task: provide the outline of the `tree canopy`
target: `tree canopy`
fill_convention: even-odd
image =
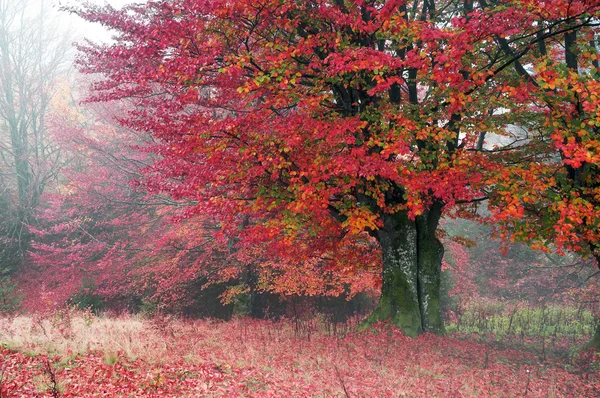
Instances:
[[[440,271],[443,247],[435,233],[442,214],[465,214],[466,205],[490,199],[493,216],[503,227],[503,233],[525,240],[596,254],[599,215],[598,201],[598,73],[597,24],[600,5],[593,0],[501,1],[312,0],[308,1],[251,0],[173,0],[131,5],[119,10],[89,5],[75,11],[85,19],[106,25],[115,31],[114,44],[81,44],[80,70],[100,75],[91,101],[129,100],[131,105],[121,125],[154,138],[146,149],[157,155],[152,164],[143,169],[140,181],[148,190],[190,203],[184,217],[209,217],[235,247],[264,247],[263,254],[292,252],[303,261],[281,260],[288,271],[307,266],[309,260],[324,268],[361,270],[368,266],[342,251],[353,245],[354,253],[374,239],[382,251],[381,298],[369,322],[390,319],[410,335],[423,331],[444,332],[439,299]],[[485,144],[492,135],[504,137],[503,145]],[[261,262],[251,257],[245,263]]]

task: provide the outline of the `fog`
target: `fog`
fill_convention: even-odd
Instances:
[[[30,0],[33,6],[37,2],[39,6],[43,3],[51,5],[51,9],[57,14],[61,22],[61,25],[72,30],[76,39],[80,40],[84,38],[96,42],[109,42],[111,36],[110,32],[99,24],[88,23],[77,16],[62,9],[64,7],[77,6],[85,2],[81,0]],[[107,4],[119,9],[132,1],[124,0],[88,0],[87,3],[102,5]]]

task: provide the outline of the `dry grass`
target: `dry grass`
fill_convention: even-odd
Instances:
[[[161,332],[152,326],[151,322],[140,317],[126,316],[115,318],[96,317],[89,313],[64,311],[45,317],[36,316],[32,317],[22,316],[0,319],[0,343],[8,347],[33,354],[44,354],[64,356],[81,354],[92,351],[99,351],[104,353],[107,358],[117,355],[122,355],[133,360],[140,358],[145,360],[154,361],[166,358],[169,352],[169,348]]]
[[[292,322],[253,321],[236,319],[226,322],[215,320],[185,320],[169,317],[157,317],[150,319],[135,315],[122,315],[118,317],[96,316],[88,312],[69,310],[61,310],[42,316],[19,316],[0,319],[0,345],[33,355],[42,354],[62,356],[74,356],[94,351],[102,352],[109,362],[115,356],[124,357],[133,361],[140,359],[150,363],[162,364],[182,359],[192,363],[204,362],[229,363],[241,366],[254,366],[258,362],[263,362],[265,354],[298,338],[301,346],[322,329],[315,321],[298,330]]]

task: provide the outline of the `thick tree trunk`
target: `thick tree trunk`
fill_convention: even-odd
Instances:
[[[390,321],[402,329],[408,335],[414,336],[422,332],[422,323],[420,307],[418,297],[417,272],[417,232],[416,223],[408,218],[405,212],[392,215],[383,215],[383,227],[377,231],[377,239],[381,245],[383,261],[381,294],[378,305],[366,322],[369,325],[379,321]]]
[[[409,219],[405,212],[392,215],[382,215],[383,227],[377,231],[377,239],[381,245],[383,261],[381,295],[376,309],[365,322],[365,326],[381,321],[389,320],[403,330],[406,335],[414,336],[424,331],[436,333],[444,333],[444,327],[441,315],[440,296],[440,277],[443,248],[440,241],[434,236],[441,213],[441,206],[434,205],[431,210],[413,220]]]

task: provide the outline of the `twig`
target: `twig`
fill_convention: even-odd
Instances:
[[[342,377],[337,366],[338,365],[334,365],[334,368],[337,376],[342,386],[344,393],[347,398],[351,398],[350,394],[349,394],[344,381]]]
[[[45,363],[45,370],[48,375],[50,379],[50,390],[53,398],[58,398],[60,397],[60,393],[58,385],[58,382],[56,378],[56,373],[54,369],[52,367],[48,358],[46,358]]]
[[[0,398],[4,398],[3,389],[4,377],[5,373],[7,364],[5,363],[4,362],[0,370]]]
[[[524,391],[523,396],[527,395],[529,391],[530,380],[531,378],[531,374],[529,369],[526,370],[527,374],[527,382],[525,388],[525,393]]]

